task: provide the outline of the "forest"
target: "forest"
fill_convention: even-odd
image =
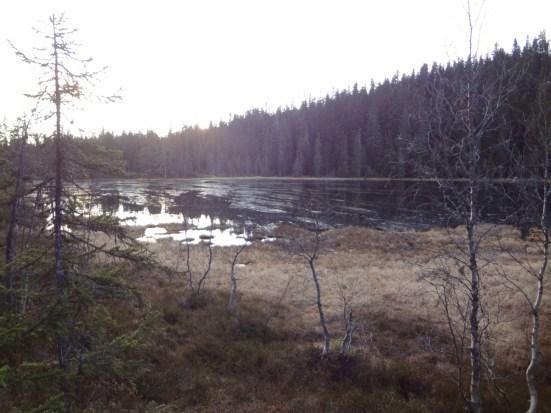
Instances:
[[[551,247],[551,53],[544,33],[520,47],[515,41],[511,53],[497,47],[490,56],[478,58],[472,48],[464,60],[423,66],[418,71],[366,87],[357,87],[271,113],[256,109],[207,128],[188,127],[160,138],[155,132],[114,134],[106,132],[85,138],[68,135],[63,115],[69,104],[78,103],[95,73],[87,69],[88,60],[79,55],[64,17],[51,15],[48,29],[38,34],[38,46],[29,52],[12,47],[21,64],[37,65],[45,73],[28,97],[44,108],[40,115],[53,123],[51,135],[36,132],[34,111],[3,127],[0,136],[0,247],[4,253],[0,265],[0,410],[11,413],[98,412],[174,413],[179,412],[463,412],[548,412],[551,405],[551,321],[547,288]],[[447,225],[420,230],[321,225],[325,212],[306,204],[307,219],[300,224],[282,222],[252,231],[235,247],[214,246],[210,234],[188,239],[186,213],[208,201],[195,192],[178,194],[172,205],[183,219],[148,229],[134,226],[110,212],[91,213],[91,200],[105,195],[86,190],[86,178],[179,178],[212,176],[320,177],[409,179],[436,185],[431,203],[440,205]],[[147,244],[138,239],[149,229],[186,236]],[[484,220],[496,205],[504,207],[499,219]]]
[[[396,75],[377,85],[372,83],[370,88],[354,86],[351,90],[340,91],[331,96],[303,103],[300,107],[282,108],[273,113],[255,109],[209,128],[188,127],[161,137],[151,130],[146,133],[123,133],[117,136],[104,131],[92,140],[110,151],[118,151],[122,157],[126,174],[139,177],[250,176],[388,177],[403,178],[421,177],[416,165],[423,162],[425,140],[434,116],[434,90],[445,86],[451,98],[466,72],[466,61],[424,65],[417,72],[402,76]],[[510,53],[497,47],[491,55],[479,59],[474,63],[479,74],[478,85],[485,88],[492,88],[495,95],[508,84],[515,90],[495,116],[490,140],[501,143],[485,153],[485,161],[497,164],[506,159],[529,159],[531,150],[529,128],[523,116],[529,110],[550,68],[549,45],[543,34],[520,47],[516,41]],[[499,176],[515,176],[518,172],[507,166],[500,165]]]

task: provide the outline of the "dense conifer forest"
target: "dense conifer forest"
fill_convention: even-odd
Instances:
[[[187,177],[211,175],[225,176],[418,177],[417,165],[423,163],[427,132],[432,126],[434,115],[434,92],[443,88],[450,102],[458,97],[458,89],[454,88],[466,75],[466,64],[463,60],[451,63],[424,65],[415,73],[394,76],[377,85],[373,84],[368,88],[355,85],[351,90],[338,91],[333,95],[303,103],[298,107],[280,108],[273,114],[257,108],[205,129],[197,127],[184,127],[181,131],[171,132],[166,136],[158,136],[153,130],[146,133],[124,133],[118,135],[103,131],[95,140],[110,151],[120,151],[128,175],[144,177]],[[535,103],[535,96],[551,67],[548,42],[543,34],[522,46],[515,42],[510,52],[496,47],[492,54],[476,61],[474,70],[481,74],[480,88],[498,89],[508,85],[512,92],[493,121],[492,134],[495,144],[484,153],[485,161],[496,164],[505,159],[530,159],[530,136],[524,115]],[[513,175],[517,172],[501,167],[497,173],[504,175]]]

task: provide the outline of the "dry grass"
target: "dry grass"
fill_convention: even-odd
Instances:
[[[315,303],[315,291],[306,262],[282,242],[266,243],[257,242],[242,253],[237,275],[239,296],[236,318],[226,310],[230,268],[234,247],[214,248],[213,264],[201,305],[189,307],[190,292],[183,274],[138,273],[133,280],[152,307],[162,318],[152,332],[149,362],[156,367],[143,377],[138,390],[142,403],[149,403],[144,411],[167,412],[303,412],[461,412],[463,407],[449,378],[454,368],[445,352],[449,343],[442,317],[433,290],[420,277],[430,269],[443,263],[458,271],[449,256],[462,248],[462,229],[397,232],[352,227],[327,231],[318,263],[325,309],[336,349],[343,335],[343,294],[353,301],[358,326],[351,357],[320,362],[319,349],[321,334]],[[527,362],[529,314],[518,293],[505,285],[497,270],[504,270],[530,290],[532,281],[507,250],[530,265],[538,266],[539,258],[535,242],[521,241],[517,230],[509,227],[488,228],[488,236],[482,245],[481,255],[484,268],[485,298],[491,312],[499,310],[500,322],[493,332],[501,386],[510,398],[510,406],[489,386],[484,389],[486,413],[522,411],[526,406],[527,397],[523,374]],[[550,350],[551,346],[551,322],[547,300],[544,313],[543,362],[540,378],[544,406],[551,402]],[[164,240],[148,246],[163,266],[184,271],[186,251],[173,241]],[[205,245],[191,246],[191,264],[196,280],[206,267],[207,249]],[[278,228],[278,235],[297,238],[305,236],[303,231],[285,225]]]
[[[371,412],[392,413],[396,412],[427,413],[431,411],[443,411],[444,401],[434,395],[434,391],[445,390],[450,393],[449,386],[433,384],[432,378],[424,377],[416,366],[408,367],[401,361],[384,360],[360,352],[350,357],[333,356],[320,360],[319,351],[313,344],[318,338],[306,330],[293,328],[285,320],[283,311],[267,325],[266,316],[271,310],[270,304],[259,298],[243,297],[237,317],[227,312],[225,305],[226,295],[210,290],[204,292],[202,305],[191,308],[185,304],[189,297],[184,289],[175,288],[174,282],[164,282],[158,279],[147,279],[153,309],[163,315],[156,324],[148,359],[156,368],[143,376],[137,386],[138,394],[152,412],[305,412]]]
[[[436,258],[447,250],[456,253],[462,244],[462,229],[395,232],[356,227],[328,231],[324,236],[327,240],[317,264],[323,289],[323,298],[332,331],[337,338],[342,335],[342,294],[352,299],[354,307],[366,315],[383,312],[387,318],[407,320],[416,319],[442,323],[435,296],[429,285],[419,278],[429,269],[442,261]],[[504,249],[510,249],[514,256],[537,268],[540,260],[535,243],[528,241],[521,241],[517,231],[512,227],[488,228],[482,230],[490,232],[483,244],[481,255],[485,273],[486,299],[490,310],[495,313],[499,310],[500,323],[496,330],[500,343],[512,356],[515,347],[520,351],[513,358],[524,366],[525,359],[528,312],[518,293],[509,287],[497,271],[505,271],[521,283],[528,291],[532,291],[531,278]],[[256,243],[243,252],[238,261],[246,266],[238,268],[239,292],[244,296],[255,296],[272,303],[279,303],[287,307],[286,316],[290,322],[317,332],[318,323],[315,301],[315,292],[305,260],[292,253],[280,243]],[[230,264],[234,248],[215,248],[212,272],[207,280],[207,287],[220,291],[228,291]],[[184,270],[184,252],[177,244],[167,239],[150,247],[163,265]],[[192,268],[196,279],[204,269],[206,264],[206,246],[191,246]],[[295,229],[284,226],[279,228],[279,235],[299,237]],[[544,318],[548,317],[549,302],[545,302]],[[456,268],[450,259],[445,257],[449,265]]]

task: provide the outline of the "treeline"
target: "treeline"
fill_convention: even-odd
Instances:
[[[121,151],[127,174],[148,177],[188,177],[209,175],[228,176],[262,175],[267,176],[411,177],[418,176],[417,165],[423,162],[423,147],[433,119],[435,90],[443,90],[443,85],[460,84],[466,75],[466,61],[445,64],[423,65],[420,70],[409,75],[395,76],[369,88],[355,86],[350,90],[340,91],[331,96],[303,103],[300,107],[279,109],[274,113],[256,109],[207,128],[187,127],[162,137],[151,131],[145,133],[123,133],[117,136],[103,132],[95,139],[109,151]],[[506,104],[501,107],[487,141],[499,141],[500,145],[484,152],[485,160],[496,165],[510,158],[530,159],[530,140],[524,114],[530,111],[541,83],[542,75],[551,68],[548,42],[543,34],[521,47],[515,42],[510,52],[497,47],[491,55],[476,60],[474,70],[483,77],[479,83],[484,88],[502,88],[505,82],[511,90]],[[449,100],[461,99],[459,90],[449,87]],[[500,174],[515,175],[514,171],[501,167]]]

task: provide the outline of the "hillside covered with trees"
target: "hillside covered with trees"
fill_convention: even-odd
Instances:
[[[223,176],[327,176],[350,177],[414,177],[418,175],[417,165],[422,164],[426,155],[426,137],[433,125],[436,90],[445,90],[446,97],[450,102],[461,98],[456,87],[465,77],[467,70],[464,60],[446,64],[423,65],[418,71],[407,75],[395,76],[369,88],[355,86],[350,90],[340,91],[331,96],[303,103],[300,107],[279,108],[274,114],[257,109],[204,129],[197,127],[185,127],[180,131],[161,136],[152,131],[145,133],[123,133],[117,136],[103,131],[96,139],[105,149],[120,151],[125,163],[125,170],[129,175],[147,177],[186,177],[212,175]],[[523,114],[529,112],[535,102],[538,89],[551,67],[548,42],[543,34],[521,47],[515,42],[510,52],[497,47],[492,54],[476,61],[474,70],[481,75],[478,84],[496,95],[505,84],[510,90],[506,104],[502,105],[492,122],[492,141],[500,143],[484,153],[486,161],[496,164],[504,159],[530,159],[530,143],[529,128]],[[501,167],[499,174],[507,175],[516,173]]]

